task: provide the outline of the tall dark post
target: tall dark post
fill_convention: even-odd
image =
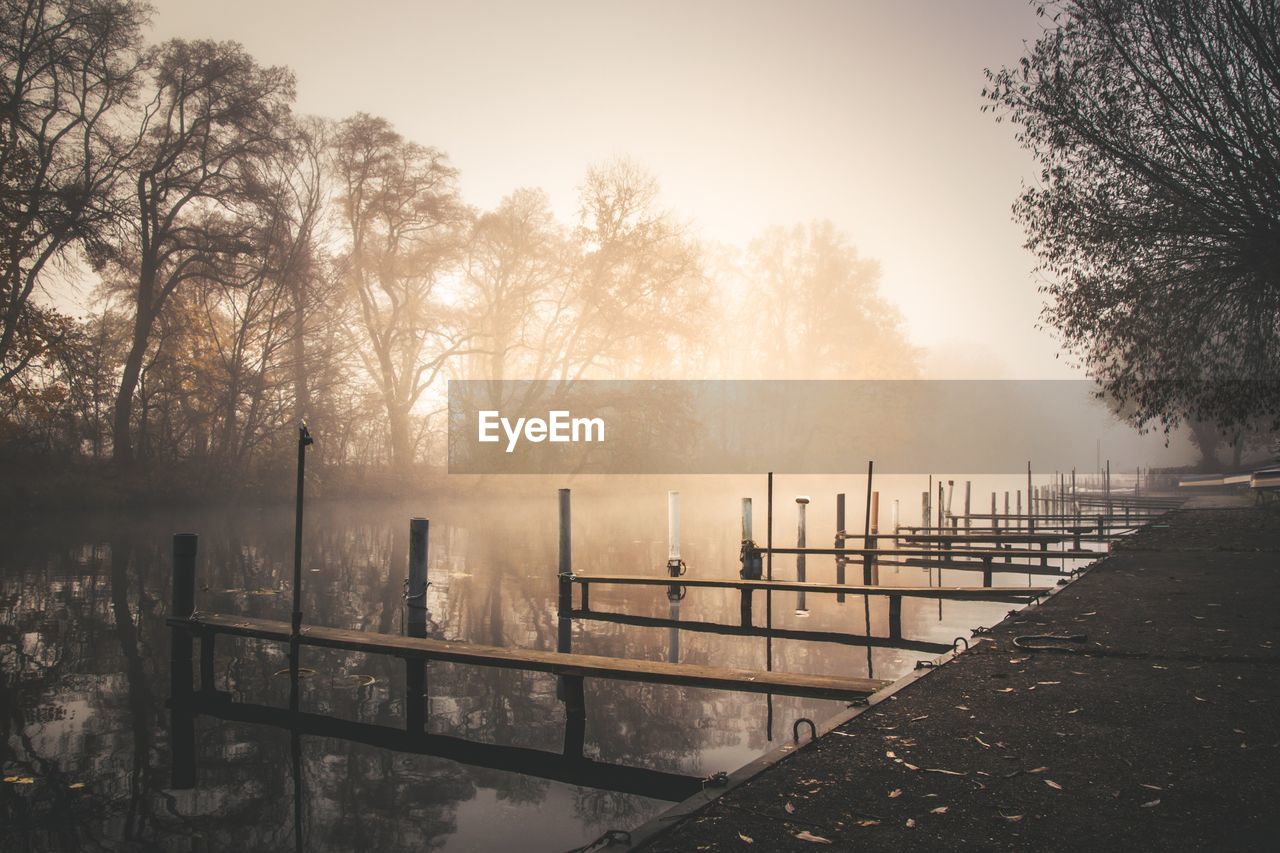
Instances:
[[[425,637],[427,633],[427,608],[429,521],[423,518],[413,518],[410,522],[408,582],[406,598],[407,614],[405,626],[406,634],[411,637]],[[426,691],[426,660],[422,657],[411,655],[405,658],[406,672],[406,730],[413,735],[425,732]]]
[[[171,784],[176,789],[192,788],[195,784],[195,738],[193,688],[192,633],[188,628],[173,627],[171,631],[171,661],[170,718],[172,749]],[[173,618],[188,618],[194,613],[195,567],[198,538],[196,534],[184,533],[173,536],[173,569],[171,614]]]
[[[291,710],[297,710],[297,681],[299,676],[300,634],[303,614],[301,608],[303,520],[306,448],[314,443],[305,423],[299,425],[297,452],[296,510],[295,519],[294,562],[293,573],[291,639],[290,646]]]
[[[572,571],[571,516],[571,493],[569,489],[560,489],[558,493],[559,505],[558,573],[558,623],[557,652],[570,653],[572,649]],[[558,697],[567,702],[570,696],[566,691],[566,678],[562,676],[557,681]]]
[[[843,492],[836,495],[836,534],[834,547],[840,549],[845,548],[846,496]],[[842,585],[846,583],[846,566],[847,558],[841,555],[836,556],[836,583]],[[837,593],[836,598],[837,603],[845,603],[845,593]]]

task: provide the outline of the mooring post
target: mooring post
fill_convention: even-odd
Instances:
[[[899,499],[894,499],[892,506],[892,519],[894,546],[896,549],[899,543],[898,542],[900,526],[900,516]]]
[[[846,493],[838,493],[836,497],[836,531],[834,547],[840,549],[845,548],[846,538]],[[847,558],[842,555],[836,555],[836,583],[842,585],[846,583],[846,570]],[[845,602],[845,595],[842,591],[836,594],[836,601],[839,605]]]
[[[1029,532],[1035,532],[1035,520],[1036,512],[1035,501],[1033,495],[1032,476],[1031,461],[1027,462],[1027,485],[1028,507],[1028,528]]]
[[[190,629],[183,627],[172,627],[171,635],[170,729],[173,757],[171,775],[172,787],[178,789],[192,788],[195,784],[195,738],[192,653],[193,643]],[[195,570],[198,538],[195,533],[174,534],[172,542],[173,562],[171,617],[183,619],[190,618],[194,612]]]
[[[997,511],[997,493],[993,491],[991,494],[991,513],[993,533],[998,535],[1000,530],[1000,520]]]
[[[992,585],[992,569],[993,559],[990,555],[983,558],[983,586],[989,589]]]
[[[558,490],[559,514],[558,563],[558,622],[557,651],[563,653],[572,653],[572,621],[570,617],[572,609],[572,576],[570,490],[566,488]],[[561,699],[567,701],[566,677],[562,676],[557,681],[557,691]]]
[[[740,576],[744,579],[760,580],[761,576],[761,558],[753,540],[752,498],[742,498],[742,534],[740,554],[741,569]],[[750,627],[752,623],[752,590],[743,588],[740,592],[740,619],[743,627]]]
[[[879,491],[872,491],[871,496],[869,536],[866,548],[873,549],[878,548],[879,508]],[[878,557],[873,554],[870,562],[871,572],[870,585],[879,586],[879,572]]]
[[[971,529],[971,522],[970,518],[971,510],[971,481],[965,480],[964,511],[965,519],[964,527],[967,532]]]
[[[797,505],[797,548],[804,548],[806,544],[806,510],[810,499],[806,496],[797,496],[795,500]],[[804,553],[799,553],[796,558],[797,581],[803,583],[806,579],[806,559]],[[803,590],[797,593],[797,601],[796,616],[808,616],[809,612],[806,605],[806,594]]]
[[[679,491],[668,491],[668,549],[667,570],[670,577],[677,578],[685,574],[685,565],[681,558],[679,518]],[[669,586],[667,594],[670,602],[675,602],[681,600],[684,594],[684,587],[674,584]]]
[[[410,522],[408,578],[406,593],[407,615],[405,628],[408,636],[421,638],[427,635],[428,613],[427,609],[429,520],[422,518],[412,518]],[[405,657],[406,675],[406,730],[413,735],[425,732],[427,680],[426,675],[427,661],[422,657],[412,655]]]
[[[930,492],[926,490],[922,494],[922,501],[921,505],[922,515],[922,526],[926,533],[931,526]]]
[[[902,595],[891,595],[889,598],[889,634],[891,639],[900,639],[902,636]]]

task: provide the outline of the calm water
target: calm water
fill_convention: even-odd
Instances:
[[[285,728],[199,717],[197,787],[172,790],[167,709],[170,536],[182,530],[200,534],[197,608],[288,620],[292,545],[291,508],[237,508],[67,515],[0,530],[0,705],[3,709],[3,804],[0,846],[6,850],[275,850],[295,847],[296,805],[307,850],[562,850],[584,844],[610,828],[633,828],[671,805],[661,800],[314,735],[293,738]],[[435,636],[496,645],[554,650],[556,641],[556,495],[552,486],[523,497],[484,495],[445,502],[317,502],[308,507],[303,604],[307,622],[391,633],[402,632],[409,517],[431,518],[429,607]],[[843,708],[833,702],[588,679],[585,755],[598,761],[700,777],[738,767],[791,736],[792,722],[803,716],[820,722]],[[561,752],[566,722],[552,675],[431,664],[428,731],[495,745]],[[574,490],[574,566],[579,573],[662,573],[666,556],[666,483],[642,478]],[[404,667],[396,658],[304,649],[301,709],[368,724],[403,726]],[[767,667],[765,639],[581,621],[574,626],[574,652],[758,669]],[[740,496],[756,499],[756,540],[765,541],[763,478],[682,488],[682,552],[692,575],[737,576]],[[895,679],[927,655],[921,651],[774,640],[771,665],[777,669]],[[216,661],[216,685],[240,701],[287,707],[286,649],[279,644],[222,638]],[[809,545],[827,546],[833,540],[835,491],[848,491],[850,529],[862,529],[864,479],[780,478],[775,501],[775,543],[795,543],[795,493],[810,493]],[[1011,605],[905,600],[904,636],[942,643],[999,620]],[[773,595],[774,626],[864,634],[864,599],[809,595],[809,615],[797,615],[794,595]],[[592,588],[592,608],[663,617],[673,615],[664,588]],[[739,615],[735,591],[692,589],[679,607],[680,619],[734,623]],[[893,497],[901,497],[903,523],[918,523],[924,477],[881,480],[883,525],[888,525]],[[884,584],[927,585],[931,579],[923,568],[883,568]],[[975,483],[975,505],[988,505],[990,489],[1018,488],[1016,478]],[[887,603],[870,600],[870,633],[887,635]],[[834,560],[810,557],[808,580],[832,580]],[[981,583],[972,572],[944,572],[946,585]],[[795,578],[794,558],[775,559],[775,578]],[[1026,574],[997,574],[996,584],[1027,584]],[[764,597],[756,595],[756,625],[764,622]]]

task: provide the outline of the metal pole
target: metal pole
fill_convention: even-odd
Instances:
[[[806,496],[796,496],[796,501],[798,514],[797,521],[797,548],[804,548],[806,544],[806,510],[810,499]],[[802,583],[806,581],[806,557],[801,553],[796,556],[797,580]],[[808,616],[809,612],[806,605],[806,594],[803,590],[797,594],[797,603],[796,616]]]
[[[306,425],[302,422],[299,426],[297,449],[297,467],[295,523],[291,634],[290,655],[290,675],[295,684],[299,674],[300,633],[303,616],[301,605],[302,559],[305,471],[306,448],[314,443]],[[296,694],[293,704],[296,708]]]

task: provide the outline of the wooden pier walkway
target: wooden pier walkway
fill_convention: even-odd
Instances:
[[[865,699],[888,682],[872,679],[809,674],[755,671],[538,650],[505,648],[416,637],[316,626],[302,626],[300,633],[300,645],[370,653],[390,654],[401,658],[536,671],[577,678],[592,677],[747,692],[838,700]],[[170,627],[204,637],[227,635],[290,643],[292,627],[287,622],[248,617],[197,612],[186,618],[168,619]]]
[[[619,585],[674,586],[786,592],[805,592],[898,597],[925,597],[936,599],[976,601],[1024,601],[1047,594],[1053,587],[944,587],[853,585],[830,583],[727,578],[665,577],[645,575],[572,575],[570,581],[585,587],[594,584]],[[1024,567],[1018,567],[1013,571],[1019,571]]]

